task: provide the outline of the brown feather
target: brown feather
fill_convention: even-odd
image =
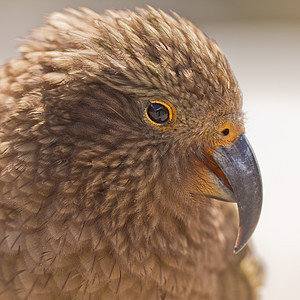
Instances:
[[[202,141],[206,129],[214,119],[229,115],[233,118],[242,118],[240,92],[227,61],[218,46],[188,21],[176,15],[172,17],[150,7],[137,11],[109,11],[103,16],[85,8],[78,10],[68,9],[66,13],[54,13],[48,19],[46,25],[34,31],[26,43],[20,47],[21,57],[11,60],[0,69],[0,150],[0,299],[199,299],[256,299],[258,284],[251,278],[259,275],[247,272],[246,259],[259,268],[248,248],[238,255],[232,255],[237,223],[234,206],[203,197],[194,198],[189,191],[192,148],[194,143]],[[168,130],[161,131],[149,125],[144,116],[145,105],[152,99],[164,99],[171,102],[177,109],[177,122]]]

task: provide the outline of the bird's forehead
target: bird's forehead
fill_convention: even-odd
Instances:
[[[172,17],[162,11],[148,7],[148,9],[138,9],[138,13],[127,11],[107,11],[106,15],[100,15],[87,9],[82,9],[82,11],[68,10],[68,14],[53,14],[48,21],[49,25],[54,26],[53,39],[56,43],[60,41],[63,47],[76,48],[76,52],[70,50],[68,54],[73,62],[76,55],[76,65],[70,65],[74,74],[77,70],[97,74],[99,80],[125,91],[132,91],[143,94],[156,90],[165,91],[177,98],[184,98],[183,95],[188,93],[195,94],[198,99],[202,99],[204,96],[217,94],[212,98],[221,97],[228,101],[239,101],[239,92],[237,83],[232,73],[228,62],[216,43],[210,39],[201,31],[189,21],[176,15]],[[67,65],[68,57],[64,49],[64,58],[58,57],[55,63]],[[40,39],[40,35],[38,31],[35,35]]]
[[[68,73],[66,80],[83,77],[92,82],[98,81],[119,91],[126,95],[134,95],[133,99],[150,100],[154,97],[170,101],[182,114],[182,118],[193,115],[198,118],[210,112],[215,115],[222,114],[227,114],[241,109],[241,98],[238,86],[225,57],[215,42],[210,39],[194,25],[176,14],[172,17],[162,11],[148,7],[148,9],[138,9],[137,13],[129,11],[109,11],[103,16],[87,9],[77,11],[69,9],[67,14],[53,14],[48,21],[49,26],[33,33],[34,39],[30,45],[24,48],[26,52],[36,47],[37,43],[41,43],[38,48],[45,47],[45,52],[36,59],[50,62],[52,68]],[[45,29],[50,34],[55,45],[51,45],[50,41],[42,42]],[[53,51],[52,47],[61,47],[61,51]]]
[[[238,85],[232,73],[229,65],[225,57],[215,42],[210,39],[190,22],[176,15],[172,17],[159,10],[149,7],[148,10],[140,9],[138,14],[131,12],[109,12],[109,23],[101,33],[109,45],[105,50],[108,55],[107,59],[110,65],[115,71],[113,77],[111,70],[107,72],[111,81],[115,77],[115,84],[119,88],[124,87],[125,91],[131,89],[138,95],[156,95],[160,97],[169,97],[174,104],[182,108],[201,114],[202,110],[210,110],[217,113],[230,113],[230,110],[241,110],[241,99]]]
[[[190,22],[176,15],[172,17],[161,11],[149,7],[148,10],[140,9],[138,14],[129,11],[125,16],[123,12],[110,12],[109,22],[103,31],[103,21],[100,26],[101,38],[104,38],[110,47],[106,47],[105,52],[110,56],[106,57],[119,74],[125,76],[128,84],[149,89],[160,89],[168,92],[176,97],[181,98],[185,93],[195,94],[198,99],[207,96],[227,98],[228,94],[235,93],[234,98],[239,94],[237,83],[232,73],[229,65],[224,55],[215,42],[210,39]]]

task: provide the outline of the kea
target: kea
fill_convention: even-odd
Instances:
[[[262,187],[259,167],[245,134],[242,99],[237,82],[224,55],[216,44],[190,22],[174,13],[170,15],[151,7],[136,10],[108,11],[102,16],[87,8],[71,9],[50,15],[44,26],[33,31],[20,47],[20,57],[9,60],[0,71],[0,299],[177,299],[242,300],[257,299],[261,282],[262,266],[247,243],[255,228],[259,218],[262,200]]]

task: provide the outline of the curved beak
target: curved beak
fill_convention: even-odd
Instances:
[[[225,147],[221,146],[215,148],[211,154],[228,181],[232,191],[233,196],[233,200],[237,203],[239,215],[239,228],[237,237],[234,248],[235,253],[239,252],[246,244],[253,233],[259,220],[262,206],[262,182],[259,168],[253,151],[246,137],[242,134],[238,140],[234,144]]]

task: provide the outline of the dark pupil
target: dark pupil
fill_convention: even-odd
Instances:
[[[167,122],[169,119],[169,112],[167,108],[163,105],[159,103],[151,103],[148,108],[147,111],[149,118],[156,123],[162,124],[163,123]]]

